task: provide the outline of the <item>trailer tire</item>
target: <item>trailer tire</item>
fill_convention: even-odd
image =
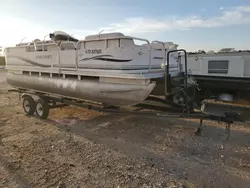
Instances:
[[[48,117],[49,113],[49,108],[48,101],[46,99],[42,100],[44,99],[39,99],[36,103],[35,108],[36,114],[40,117],[38,118],[45,119]]]
[[[174,103],[181,106],[185,106],[186,102],[187,103],[185,95],[182,93],[178,93],[174,95],[173,94],[172,98],[171,98]]]
[[[26,114],[29,115],[33,115],[35,111],[35,102],[33,98],[31,96],[25,95],[23,98],[23,108]]]

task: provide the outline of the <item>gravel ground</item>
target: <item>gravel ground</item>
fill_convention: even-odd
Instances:
[[[29,117],[24,114],[17,93],[6,94],[7,85],[3,80],[5,75],[0,72],[0,187],[8,187],[12,188],[43,187],[120,187],[195,187],[246,188],[250,187],[250,127],[246,124],[237,124],[233,126],[230,141],[225,141],[224,124],[220,124],[210,121],[205,121],[206,126],[202,136],[195,136],[194,132],[198,124],[199,120],[181,120],[141,117],[134,115],[123,115],[103,114],[75,107],[66,107],[62,109],[51,109],[48,120],[41,120],[35,117]]]

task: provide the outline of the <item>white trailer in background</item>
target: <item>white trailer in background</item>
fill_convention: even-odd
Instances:
[[[194,78],[199,86],[200,89],[205,98],[214,97],[221,97],[227,100],[232,100],[238,98],[243,98],[249,100],[250,88],[250,51],[237,51],[228,47],[227,49],[223,49],[216,53],[211,52],[204,54],[197,54],[193,53],[188,55],[188,68],[189,76]]]

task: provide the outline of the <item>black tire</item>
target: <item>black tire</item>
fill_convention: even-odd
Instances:
[[[177,105],[181,106],[185,106],[186,102],[187,103],[185,94],[181,93],[178,93],[172,96],[172,102]]]
[[[33,115],[35,111],[35,103],[34,99],[30,96],[26,95],[28,96],[24,96],[23,99],[23,108],[26,114],[29,115]]]
[[[46,99],[42,100],[44,99],[39,99],[36,103],[35,108],[36,114],[40,117],[38,118],[45,119],[48,117],[49,113],[49,108],[48,101]]]

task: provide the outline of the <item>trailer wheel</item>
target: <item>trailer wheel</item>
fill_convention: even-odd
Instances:
[[[30,96],[26,95],[28,96],[24,96],[23,99],[23,108],[26,114],[29,115],[33,115],[35,111],[35,103],[34,99]]]
[[[36,114],[40,117],[38,118],[45,119],[48,117],[49,113],[49,106],[47,100],[45,100],[39,99],[36,103]]]
[[[175,104],[184,106],[186,103],[187,102],[184,94],[180,93],[178,93],[172,96],[172,100]]]

